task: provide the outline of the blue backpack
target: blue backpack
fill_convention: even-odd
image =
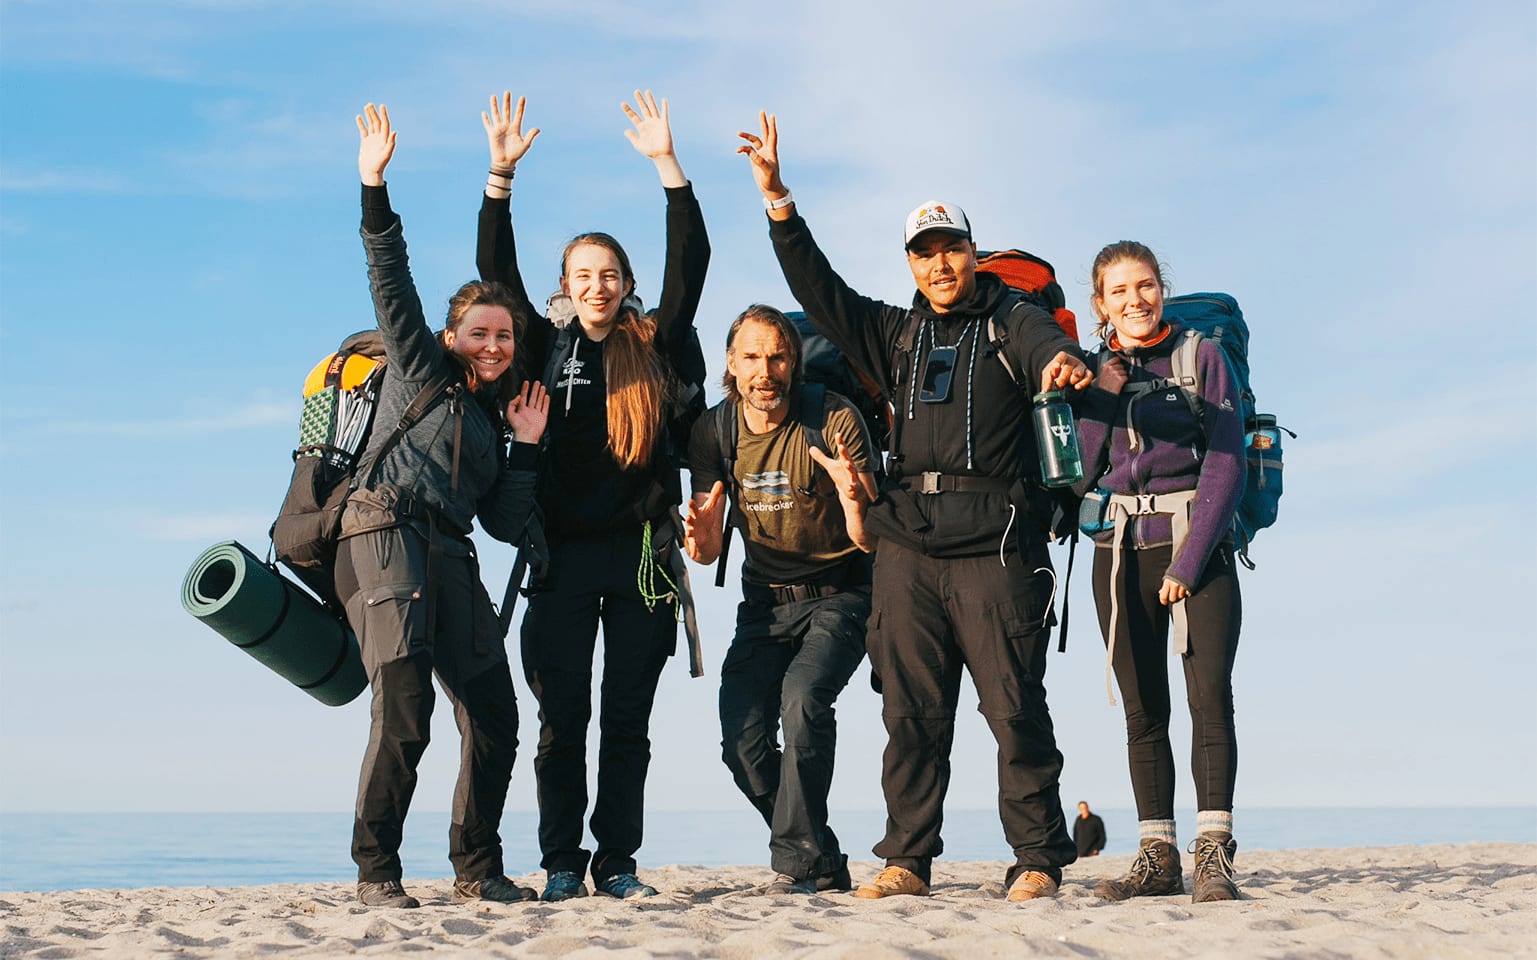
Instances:
[[[1195,415],[1204,419],[1204,404],[1199,369],[1196,359],[1200,340],[1211,340],[1221,346],[1239,393],[1238,412],[1242,419],[1247,464],[1245,488],[1237,508],[1234,523],[1234,535],[1240,559],[1250,569],[1255,568],[1246,551],[1256,532],[1275,523],[1283,487],[1282,431],[1295,439],[1296,434],[1278,424],[1275,415],[1257,413],[1248,364],[1249,331],[1236,299],[1226,293],[1200,292],[1169,298],[1164,303],[1164,317],[1182,325],[1186,330],[1172,357],[1172,375],[1167,386],[1178,387]]]

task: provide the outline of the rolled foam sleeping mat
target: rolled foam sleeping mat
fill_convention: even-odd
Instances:
[[[354,700],[368,683],[355,636],[314,598],[234,540],[211,546],[190,566],[182,586],[182,604],[188,612],[260,662],[325,705],[340,706]]]

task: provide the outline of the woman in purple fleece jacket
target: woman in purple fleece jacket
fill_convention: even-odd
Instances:
[[[1237,760],[1231,676],[1241,623],[1241,600],[1229,532],[1244,483],[1243,434],[1236,409],[1237,388],[1218,344],[1203,339],[1196,352],[1202,413],[1198,415],[1172,376],[1172,356],[1187,331],[1162,319],[1165,283],[1156,256],[1142,243],[1122,241],[1100,250],[1092,268],[1093,302],[1105,346],[1095,357],[1099,371],[1079,410],[1087,486],[1111,491],[1106,517],[1116,524],[1095,537],[1094,590],[1110,665],[1125,702],[1129,764],[1140,824],[1139,853],[1126,877],[1100,882],[1094,892],[1109,900],[1184,892],[1174,821],[1174,765],[1168,730],[1171,706],[1166,648],[1172,622],[1174,648],[1183,666],[1193,731],[1192,762],[1198,805],[1193,901],[1234,900],[1232,806]]]

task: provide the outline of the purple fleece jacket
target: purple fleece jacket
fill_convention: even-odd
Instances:
[[[1213,549],[1227,537],[1245,481],[1243,431],[1236,411],[1237,388],[1218,344],[1203,339],[1196,354],[1210,437],[1177,388],[1132,396],[1128,388],[1115,395],[1094,386],[1084,393],[1079,409],[1079,431],[1086,467],[1084,489],[1098,487],[1125,494],[1197,491],[1190,532],[1184,547],[1174,555],[1165,576],[1194,591]],[[1159,342],[1147,347],[1104,348],[1103,358],[1113,353],[1125,358],[1129,371],[1127,385],[1172,376],[1172,354],[1183,336],[1183,328],[1170,323],[1171,332]],[[1172,544],[1172,524],[1168,514],[1131,518],[1123,543],[1135,550]],[[1131,450],[1127,419],[1128,405],[1142,444],[1139,450]],[[1096,535],[1097,546],[1108,548],[1113,540],[1112,530]]]

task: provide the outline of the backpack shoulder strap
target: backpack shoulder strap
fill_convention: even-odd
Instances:
[[[738,413],[736,405],[724,399],[711,412],[714,418],[721,474],[725,484],[728,498],[725,514],[721,548],[716,567],[715,583],[718,588],[724,586],[728,556],[734,528],[742,521],[737,505],[739,493],[735,471],[739,433]]]
[[[573,334],[569,323],[555,328],[555,335],[546,362],[544,373],[544,385],[547,391],[553,393],[560,368],[570,351],[573,340]]]
[[[831,457],[833,452],[825,437],[826,407],[827,388],[824,384],[807,382],[801,386],[799,400],[800,404],[799,421],[808,443]]]
[[[1204,400],[1198,360],[1198,352],[1202,334],[1194,329],[1187,329],[1171,357],[1172,372],[1171,385],[1180,389],[1193,414],[1201,419],[1209,434],[1209,425],[1205,424],[1204,409]]]
[[[404,412],[391,434],[387,437],[370,463],[365,475],[354,479],[351,489],[365,489],[369,486],[376,467],[413,426],[440,400],[448,393],[453,383],[450,375],[444,374],[433,378],[424,385]]]
[[[1009,336],[1001,321],[1026,304],[1024,299],[1017,296],[1006,297],[988,320],[987,327],[989,351],[995,355],[1017,386],[1023,386],[1020,376],[1006,356],[1004,349],[1009,340]]]

